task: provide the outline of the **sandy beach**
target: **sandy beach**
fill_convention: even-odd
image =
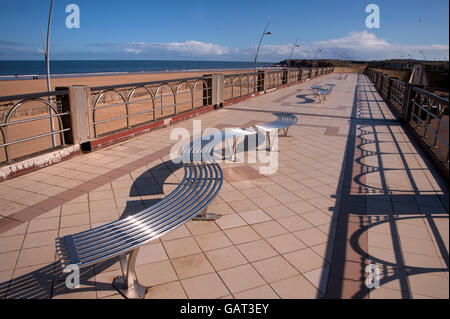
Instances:
[[[228,70],[206,70],[196,71],[174,72],[149,73],[141,74],[112,75],[92,76],[85,76],[61,78],[55,78],[51,80],[52,90],[56,87],[61,87],[75,85],[85,85],[93,87],[98,86],[144,82],[168,80],[169,79],[176,79],[193,77],[197,77],[206,74],[216,73],[229,74],[252,72],[252,69]],[[46,79],[38,79],[36,80],[30,79],[24,80],[10,80],[0,81],[0,96],[4,96],[42,92],[47,91]]]

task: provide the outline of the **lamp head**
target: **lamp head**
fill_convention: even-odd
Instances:
[[[273,33],[269,31],[264,34],[270,35]]]

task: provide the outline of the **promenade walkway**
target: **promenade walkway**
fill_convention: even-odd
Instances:
[[[290,128],[288,136],[279,138],[278,171],[271,175],[260,175],[260,163],[223,163],[224,186],[208,211],[223,215],[218,220],[210,222],[192,221],[163,237],[142,247],[137,262],[137,276],[141,283],[149,287],[147,298],[449,298],[449,254],[449,195],[447,186],[398,122],[365,75],[350,74],[345,81],[332,73],[326,76],[197,116],[204,128],[244,127],[274,120],[273,111],[292,112],[298,117],[298,123]],[[58,164],[0,183],[0,298],[122,298],[111,286],[113,278],[120,275],[118,260],[112,260],[82,270],[80,288],[71,290],[65,287],[65,277],[56,267],[54,238],[88,229],[136,212],[162,198],[176,186],[183,174],[180,166],[170,162],[169,151],[176,141],[170,141],[170,132],[178,126],[192,130],[192,118],[171,126],[141,135],[95,152],[74,157]],[[336,88],[323,104],[314,103],[311,86],[335,82]],[[379,270],[379,288],[367,289],[366,281],[372,267]]]

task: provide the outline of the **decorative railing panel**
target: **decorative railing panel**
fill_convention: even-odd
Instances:
[[[62,146],[66,144],[66,137],[70,130],[70,125],[65,125],[70,114],[69,110],[63,109],[61,101],[67,96],[68,92],[64,90],[60,91],[23,95],[0,97],[0,162],[10,162],[21,159],[31,154],[37,153]]]
[[[437,96],[420,88],[390,77],[372,69],[367,69],[366,74],[386,101],[392,106],[398,117],[413,129],[418,137],[438,164],[443,172],[448,176],[449,168],[449,118],[448,99]]]

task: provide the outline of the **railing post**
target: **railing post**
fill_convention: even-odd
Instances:
[[[71,117],[72,117],[72,113],[70,107],[70,101],[69,94],[65,95],[60,95],[56,96],[56,104],[58,108],[58,112],[61,113],[69,112],[69,115],[61,116],[61,122],[63,127],[58,129],[63,129],[70,128],[70,130],[63,132],[65,144],[75,144],[74,141],[73,129]],[[68,90],[68,87],[55,87],[55,91]]]
[[[283,69],[282,74],[282,81],[281,85],[289,84],[288,83],[288,75],[289,69]]]
[[[211,74],[207,74],[203,75],[204,80],[206,83],[206,88],[204,88],[203,93],[203,106],[207,106],[212,105],[212,101],[213,83],[213,75]]]
[[[264,70],[260,70],[259,72],[258,70],[258,92],[262,92],[266,90],[266,89],[269,85],[269,82],[268,71]]]
[[[69,93],[70,115],[73,140],[73,144],[81,144],[90,141],[94,131],[93,124],[93,117],[91,117],[90,92],[90,88],[86,86],[78,85],[69,87]]]
[[[402,115],[401,119],[406,123],[408,123],[410,120],[412,107],[411,109],[411,103],[412,85],[409,83],[405,83],[405,94],[402,107]]]
[[[223,106],[223,87],[224,75],[222,74],[213,74],[212,77],[212,104],[213,104],[215,109],[216,109]]]
[[[379,87],[378,89],[381,94],[382,94],[382,88],[384,80],[383,79],[383,73],[380,73],[380,78]]]
[[[303,70],[304,69],[300,68],[298,70],[298,75],[297,79],[298,81],[302,81],[303,75]]]
[[[388,84],[387,97],[386,97],[389,102],[391,98],[392,89],[392,85],[393,81],[391,77],[388,77]]]
[[[256,92],[260,92],[264,91],[265,83],[265,72],[267,71],[262,70],[258,70],[257,75],[257,83]]]

